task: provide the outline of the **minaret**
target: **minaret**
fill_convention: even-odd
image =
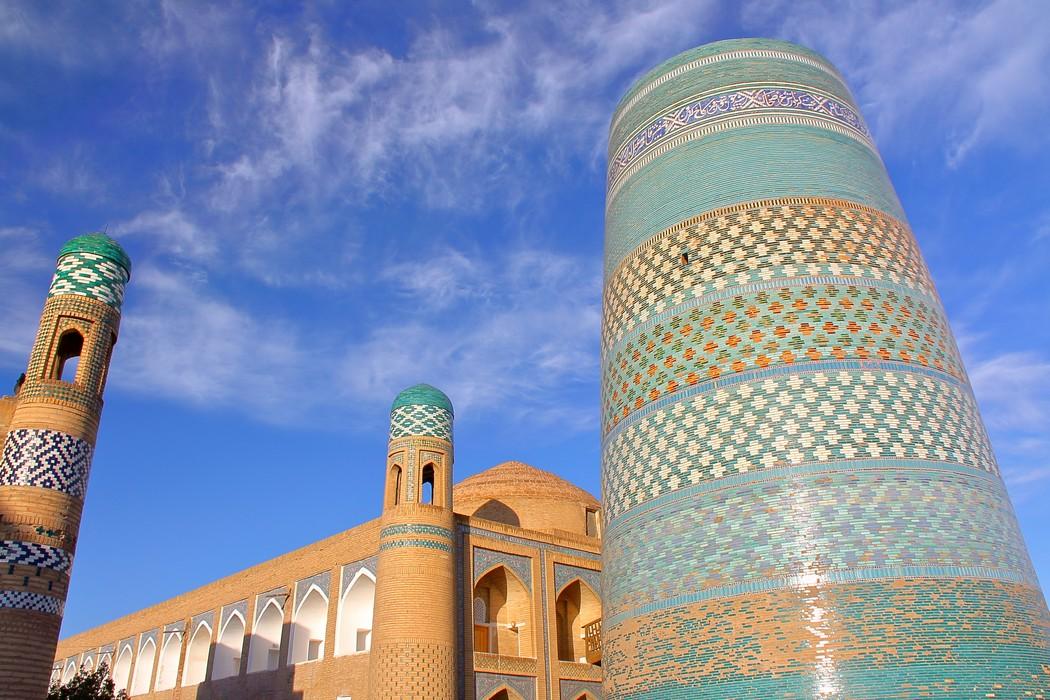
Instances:
[[[434,700],[454,700],[456,694],[455,573],[452,486],[453,451],[452,440],[453,408],[448,396],[432,386],[420,384],[400,392],[392,406],[380,539],[370,667],[371,700],[402,700],[406,698],[426,698]]]
[[[1050,617],[937,292],[873,140],[841,75],[824,57],[797,45],[759,38],[711,43],[672,58],[640,78],[621,101],[610,126],[602,342],[603,610],[602,639],[605,698],[793,698],[1038,697],[1050,687]]]
[[[0,700],[39,700],[46,697],[69,581],[112,350],[117,339],[121,306],[131,267],[129,257],[116,241],[103,234],[97,233],[75,237],[62,247],[25,376],[17,387],[9,423],[0,426],[6,433],[0,465]]]

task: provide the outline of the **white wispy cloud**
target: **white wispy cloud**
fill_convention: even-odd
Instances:
[[[931,139],[940,144],[947,165],[958,166],[983,144],[997,142],[1028,152],[1048,141],[1041,125],[1050,103],[1050,92],[1036,88],[1050,61],[1050,4],[1026,0],[996,0],[972,5],[938,0],[910,0],[886,3],[872,0],[834,4],[808,0],[775,2],[751,2],[745,7],[745,18],[752,26],[773,28],[777,33],[815,48],[829,57],[846,75],[876,133],[908,149]]]
[[[217,244],[213,235],[191,220],[185,212],[178,208],[144,211],[131,219],[114,225],[113,234],[119,236],[148,236],[154,239],[159,250],[174,255],[194,260],[199,260],[214,255],[217,249]]]
[[[985,419],[991,428],[1044,433],[1050,432],[1050,359],[1034,352],[1006,352],[971,364],[969,368],[970,379],[976,395],[984,407]]]
[[[5,363],[13,368],[23,367],[34,339],[39,317],[54,261],[52,257],[46,254],[37,229],[26,227],[0,227],[0,244],[5,252],[0,257],[0,318],[4,319],[4,329],[0,336],[0,355]],[[5,381],[0,387],[0,393],[6,393]]]

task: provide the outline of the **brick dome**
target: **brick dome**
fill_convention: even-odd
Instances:
[[[462,481],[453,488],[454,510],[458,513],[541,531],[557,529],[582,534],[587,534],[586,511],[600,509],[599,501],[585,490],[552,473],[518,461],[508,461],[497,465]]]

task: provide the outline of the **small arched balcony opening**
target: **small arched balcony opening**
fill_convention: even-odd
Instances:
[[[123,647],[118,655],[116,663],[113,669],[113,678],[115,690],[128,690],[131,674],[133,653],[132,652],[131,646],[127,645]]]
[[[362,568],[355,576],[339,604],[335,655],[339,656],[366,652],[370,650],[376,584],[374,575]]]
[[[521,580],[504,566],[497,566],[480,578],[474,588],[473,597],[474,633],[474,651],[511,656],[533,656],[534,644],[532,626],[531,600],[527,590]]]
[[[76,674],[77,667],[75,660],[70,660],[63,669],[60,682],[63,686],[73,679]]]
[[[391,467],[388,482],[388,486],[389,492],[386,500],[388,505],[400,505],[402,497],[402,468],[396,464]]]
[[[435,504],[435,490],[436,468],[433,463],[428,463],[423,468],[421,472],[420,497],[420,503],[427,504]],[[438,505],[443,505],[439,502]]]
[[[155,683],[155,691],[167,690],[175,687],[177,678],[179,658],[181,649],[183,635],[181,631],[169,631],[162,634],[162,644],[157,675]]]
[[[601,601],[591,588],[579,579],[575,579],[563,588],[556,600],[558,658],[561,660],[587,663],[587,655],[584,625],[601,617]]]
[[[202,621],[195,629],[188,644],[183,672],[182,687],[203,683],[207,676],[207,668],[212,635],[212,628],[207,623]]]
[[[311,585],[307,594],[299,604],[293,615],[289,660],[290,665],[322,659],[324,653],[328,605],[328,598],[317,586]]]
[[[239,611],[234,611],[229,617],[221,630],[215,650],[211,679],[220,679],[238,675],[240,671],[242,652],[246,627],[244,619]]]
[[[130,695],[138,695],[148,693],[150,689],[156,652],[156,644],[152,638],[146,640],[140,647],[136,662],[130,691]]]
[[[266,603],[263,610],[257,617],[249,648],[248,672],[271,671],[277,669],[280,662],[281,640],[284,614],[280,604],[274,598],[270,598]]]
[[[76,380],[79,365],[79,361],[84,345],[84,338],[78,330],[68,330],[60,336],[57,346],[53,374],[53,378],[61,381],[72,382]]]

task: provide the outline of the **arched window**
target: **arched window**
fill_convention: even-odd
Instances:
[[[497,566],[482,577],[474,587],[474,651],[513,656],[534,656],[531,605],[529,594],[520,580],[503,566]]]
[[[575,579],[562,590],[556,601],[558,659],[586,663],[586,645],[583,626],[601,617],[601,609],[600,600],[593,590],[579,579]]]
[[[317,587],[312,585],[293,615],[289,663],[294,664],[317,660],[323,657],[327,621],[328,597]]]
[[[420,503],[429,504],[434,503],[435,477],[435,468],[433,464],[429,463],[423,467],[421,474]]]
[[[246,623],[239,612],[234,611],[227,620],[219,636],[219,640],[216,646],[211,679],[219,679],[239,675]]]
[[[268,671],[277,669],[279,665],[282,628],[284,615],[281,606],[274,598],[270,598],[266,603],[262,612],[257,616],[254,630],[250,643],[249,653],[248,672]]]
[[[392,493],[388,501],[393,505],[399,505],[401,497],[402,475],[402,468],[398,465],[394,465],[391,470],[391,477],[389,482],[392,487]]]
[[[84,340],[81,333],[75,330],[68,330],[61,335],[57,346],[53,378],[63,381],[71,382],[75,381],[80,357],[83,349]]]
[[[183,635],[182,631],[170,631],[162,634],[162,645],[157,676],[155,683],[155,691],[166,690],[174,688],[176,684],[179,659]]]
[[[127,690],[129,684],[131,673],[133,652],[130,645],[125,645],[120,652],[113,670],[113,679],[116,690]]]
[[[76,661],[71,659],[66,665],[61,676],[61,684],[65,685],[67,683],[75,676],[77,668],[76,665]]]
[[[212,629],[207,623],[202,621],[194,631],[189,643],[187,650],[183,673],[182,686],[188,686],[198,684],[205,681],[212,634]]]
[[[376,586],[374,575],[363,569],[356,574],[351,584],[343,595],[339,607],[335,655],[339,656],[369,651],[370,649],[374,602]]]
[[[149,693],[156,653],[156,645],[153,639],[151,638],[141,645],[135,665],[133,680],[131,684],[130,695],[136,695]]]

